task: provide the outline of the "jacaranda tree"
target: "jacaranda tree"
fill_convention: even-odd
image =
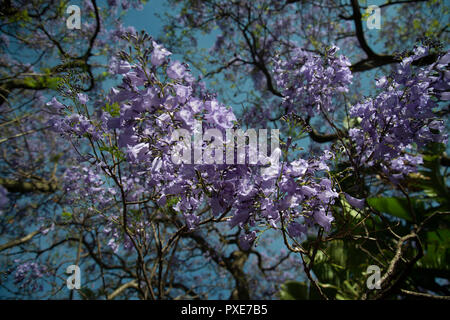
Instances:
[[[149,5],[138,1],[84,1],[80,9],[86,22],[76,31],[66,27],[68,1],[5,1],[1,6],[0,87],[0,159],[1,296],[14,298],[153,299],[397,299],[411,298],[448,299],[450,236],[447,140],[450,88],[448,29],[449,6],[443,1],[386,1],[367,11],[370,1],[169,0],[172,9],[165,15],[164,35],[152,35],[122,25],[119,20],[129,7],[140,8]],[[67,266],[79,266],[82,276],[79,290],[67,290]],[[208,50],[197,42],[205,35],[215,39]],[[368,29],[370,19],[381,19],[379,29]]]

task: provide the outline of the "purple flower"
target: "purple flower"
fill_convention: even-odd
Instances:
[[[305,225],[299,223],[294,221],[294,222],[289,223],[288,228],[288,232],[291,237],[299,237],[302,235],[306,234],[307,229]]]
[[[291,167],[289,170],[290,174],[296,177],[301,176],[303,176],[306,172],[308,168],[308,163],[306,160],[302,159],[299,159],[291,163]]]
[[[120,118],[111,118],[107,120],[107,127],[110,129],[116,129],[120,128]]]
[[[256,231],[251,231],[250,233],[246,233],[242,235],[239,236],[239,243],[243,250],[246,251],[250,249],[254,242],[256,238]]]
[[[146,143],[141,143],[128,147],[128,152],[131,162],[136,162],[140,161],[141,162],[149,158],[148,152],[149,152],[148,144]]]
[[[388,81],[386,77],[384,76],[382,77],[376,81],[376,85],[378,88],[382,88],[386,85]]]
[[[110,62],[109,67],[109,71],[113,74],[124,74],[130,71],[131,70],[131,66],[129,62],[121,60],[115,57],[113,57]]]
[[[365,204],[365,199],[358,199],[353,197],[346,193],[345,194],[346,199],[350,205],[358,209],[363,209]]]
[[[197,215],[193,214],[184,214],[185,219],[186,223],[187,226],[189,230],[191,230],[195,229],[200,221],[200,219]]]
[[[430,142],[444,143],[448,140],[442,120],[437,119],[433,111],[438,105],[432,96],[443,99],[450,88],[445,79],[447,61],[443,64],[435,64],[425,67],[419,67],[413,70],[412,62],[427,53],[427,48],[417,47],[414,55],[403,59],[394,73],[377,81],[377,87],[383,90],[374,98],[369,98],[350,107],[350,116],[361,118],[360,128],[350,128],[349,135],[355,144],[358,155],[356,159],[362,166],[371,166],[378,163],[388,177],[395,177],[393,181],[398,181],[407,174],[417,171],[417,167],[421,162],[420,156],[414,157],[404,154],[405,149],[410,153],[417,153]],[[436,78],[435,74],[442,75]]]
[[[313,215],[315,222],[324,228],[326,232],[329,232],[331,227],[331,223],[334,219],[331,215],[327,215],[324,209],[322,208],[318,209],[320,210],[315,211]]]
[[[112,249],[114,253],[117,253],[119,249],[119,244],[115,238],[111,238],[108,242],[107,245]]]
[[[122,74],[122,84],[110,90],[106,98],[106,108],[89,116],[66,110],[70,114],[51,120],[55,130],[73,138],[96,137],[104,154],[111,153],[124,164],[121,179],[127,201],[137,201],[152,192],[159,206],[169,206],[184,217],[184,222],[189,230],[195,230],[206,214],[198,214],[204,204],[208,203],[216,217],[226,212],[230,214],[229,225],[232,229],[237,226],[245,230],[238,241],[244,250],[250,249],[256,239],[256,225],[264,224],[277,230],[281,228],[281,214],[288,221],[287,230],[292,237],[299,237],[316,223],[329,231],[333,217],[326,214],[337,196],[333,181],[324,177],[329,168],[327,164],[334,156],[330,151],[325,151],[321,156],[297,160],[291,163],[283,162],[283,151],[278,147],[270,146],[271,153],[258,158],[258,165],[241,164],[237,165],[223,164],[174,164],[171,159],[173,144],[171,137],[175,129],[199,130],[195,125],[195,119],[203,120],[202,130],[216,129],[222,137],[226,136],[226,129],[239,128],[234,111],[218,101],[215,95],[208,92],[204,84],[196,82],[185,65],[177,61],[173,62],[165,69],[145,68],[138,59],[136,66],[116,58],[111,61],[111,67],[115,73]],[[290,92],[296,103],[308,98],[308,94],[315,95],[310,102],[310,109],[317,105],[321,96],[328,109],[332,108],[333,91],[345,89],[351,77],[347,73],[349,62],[343,57],[334,57],[335,48],[329,52],[329,61],[305,52],[299,53],[292,65],[287,64],[285,74],[292,73],[280,81],[292,87],[301,84],[298,92]],[[80,159],[92,165],[82,165],[67,169],[64,175],[63,187],[71,203],[78,203],[85,199],[92,201],[94,207],[87,210],[108,208],[117,200],[118,191],[113,188],[104,172],[110,157],[95,159],[95,153],[83,154]],[[132,247],[129,242],[116,227],[112,225],[104,231],[108,233],[108,246],[116,252],[122,244],[126,250]],[[160,45],[153,43],[152,62],[155,67],[164,64],[170,53]],[[204,154],[212,144],[200,144]],[[430,130],[441,127],[436,123],[430,123]],[[86,103],[88,99],[81,96],[79,102]],[[113,132],[117,135],[117,139],[110,139]],[[167,78],[159,75],[166,72]],[[328,90],[330,83],[335,86]],[[314,90],[309,93],[301,91]]]
[[[151,57],[151,62],[154,66],[158,67],[159,66],[164,62],[165,58],[171,55],[172,53],[166,49],[161,45],[159,45],[154,41],[152,42],[153,46],[153,51]]]
[[[234,215],[230,221],[229,222],[231,228],[232,228],[238,225],[242,225],[248,221],[250,214],[250,210],[247,206],[246,208],[245,203],[242,207],[237,209]]]
[[[77,95],[78,99],[81,104],[85,105],[89,99],[87,95],[82,93],[78,93]]]
[[[336,57],[336,52],[340,49],[333,45],[328,51],[326,57],[317,56],[298,48],[294,50],[290,60],[284,61],[278,59],[275,61],[274,78],[279,88],[282,88],[283,100],[283,106],[289,112],[296,108],[305,113],[314,116],[322,111],[318,107],[320,104],[325,111],[334,111],[333,99],[336,95],[336,92],[347,92],[353,76],[349,68],[350,64],[349,60],[343,56]]]
[[[175,89],[176,95],[178,99],[179,103],[185,103],[190,97],[192,93],[192,88],[188,86],[179,85],[175,85],[174,87]]]
[[[315,196],[317,194],[317,190],[309,186],[306,185],[301,187],[301,191],[305,196],[310,197]]]
[[[186,69],[185,66],[178,61],[175,61],[168,67],[167,72],[167,76],[171,78],[172,79],[180,79],[184,77],[186,73]]]
[[[59,111],[65,108],[65,106],[58,101],[54,96],[51,101],[46,104],[48,106],[52,108],[56,111]]]
[[[217,126],[224,129],[230,129],[232,128],[235,121],[237,120],[233,112],[228,109],[224,107],[221,107],[221,108],[215,111],[212,115],[208,115],[206,119],[211,119],[215,124]]]
[[[26,262],[19,265],[16,269],[14,276],[14,283],[17,284],[21,283],[20,288],[28,288],[34,291],[42,289],[42,285],[38,284],[38,280],[44,276],[46,272],[46,267],[42,266],[35,262]]]

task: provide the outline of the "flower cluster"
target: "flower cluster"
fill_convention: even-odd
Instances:
[[[187,64],[170,60],[171,52],[152,40],[152,50],[147,59],[140,58],[134,65],[132,57],[123,53],[111,60],[110,70],[122,76],[122,84],[111,89],[106,99],[106,103],[97,119],[88,120],[91,125],[83,126],[85,119],[78,114],[65,116],[53,122],[54,130],[78,138],[87,132],[102,147],[95,153],[103,155],[97,158],[94,166],[104,168],[95,173],[90,169],[69,170],[66,174],[68,188],[79,187],[78,182],[88,185],[88,189],[82,188],[84,196],[97,196],[102,204],[113,200],[110,188],[99,175],[103,172],[103,177],[113,177],[112,163],[106,160],[108,152],[112,160],[123,159],[128,170],[122,172],[120,185],[123,189],[127,203],[144,199],[151,200],[161,211],[169,208],[183,217],[188,228],[195,229],[201,221],[205,208],[211,211],[214,217],[223,217],[230,212],[229,223],[232,228],[238,226],[246,231],[240,241],[242,248],[248,249],[256,239],[261,224],[278,229],[284,224],[293,238],[299,236],[317,224],[329,232],[333,218],[327,209],[337,196],[332,181],[324,176],[329,169],[326,163],[332,156],[328,151],[320,159],[298,160],[289,164],[284,162],[277,165],[262,168],[261,164],[271,164],[274,156],[279,156],[281,152],[277,147],[256,165],[244,164],[235,165],[225,164],[175,164],[170,157],[177,141],[173,141],[172,135],[176,129],[184,128],[195,135],[196,121],[202,121],[202,130],[215,129],[222,133],[227,129],[236,128],[236,118],[232,110],[220,103],[214,95],[207,92],[202,84],[194,80]],[[106,231],[112,238],[110,245],[114,250],[118,249],[119,232],[109,227]],[[200,148],[203,153],[211,144],[203,140]],[[87,100],[78,98],[75,102],[85,104]]]
[[[107,223],[103,231],[104,235],[109,239],[107,245],[116,253],[119,251],[121,243],[125,250],[129,251],[133,249],[133,245],[131,240],[128,235],[124,235],[122,231],[116,224],[114,221],[115,218],[117,222],[118,216],[114,214]]]
[[[438,119],[435,113],[439,107],[436,97],[442,100],[448,100],[448,93],[450,88],[449,79],[450,74],[446,69],[450,60],[450,54],[448,53],[430,66],[414,70],[411,63],[426,54],[426,48],[418,47],[413,56],[403,59],[395,73],[388,77],[383,77],[377,81],[376,86],[384,91],[374,98],[369,98],[353,106],[350,110],[351,117],[360,119],[360,128],[353,128],[349,130],[349,135],[355,143],[360,163],[370,165],[379,162],[386,173],[395,180],[415,170],[416,166],[422,162],[422,157],[414,155],[414,151],[425,146],[430,142],[445,143],[447,139],[443,121]]]
[[[19,288],[23,288],[27,287],[33,291],[39,290],[37,289],[42,290],[42,285],[37,281],[44,276],[46,272],[46,267],[42,266],[35,262],[26,262],[19,265],[16,269],[14,276],[14,280],[15,284],[21,284]]]
[[[74,166],[69,168],[64,172],[63,179],[63,190],[69,195],[68,202],[77,202],[84,199],[91,199],[95,203],[97,208],[102,208],[111,203],[112,199],[116,193],[115,189],[106,185],[98,167],[91,168],[84,166]]]
[[[298,48],[294,51],[291,59],[286,61],[278,60],[275,62],[274,75],[277,85],[283,95],[283,106],[289,112],[294,110],[307,114],[312,117],[324,111],[328,112],[336,110],[333,101],[337,92],[347,92],[353,76],[349,68],[350,62],[344,55],[337,56],[336,53],[340,49],[333,45],[323,57],[311,53]]]

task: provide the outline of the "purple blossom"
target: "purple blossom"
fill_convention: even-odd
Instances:
[[[312,54],[299,48],[293,51],[292,58],[286,62],[276,58],[274,72],[274,78],[283,95],[283,105],[289,113],[300,106],[301,110],[312,116],[319,114],[323,111],[334,111],[333,99],[336,95],[336,92],[347,92],[353,76],[349,68],[350,64],[349,60],[343,56],[336,57],[336,52],[340,49],[334,46],[328,50],[328,52],[325,58]]]
[[[204,217],[198,213],[206,202],[211,206],[212,214],[217,217],[227,212],[231,218],[227,221],[230,227],[246,230],[240,241],[242,248],[250,248],[256,237],[256,226],[263,223],[276,230],[281,229],[281,216],[285,217],[289,234],[298,237],[314,227],[320,226],[329,231],[333,220],[329,209],[338,195],[331,180],[323,176],[329,169],[327,162],[333,158],[331,151],[326,151],[318,157],[303,159],[299,157],[290,163],[282,160],[282,150],[276,147],[266,159],[260,158],[258,166],[246,164],[235,165],[223,164],[174,164],[170,156],[174,145],[171,137],[176,127],[194,132],[196,119],[202,119],[202,130],[214,129],[224,134],[227,129],[238,127],[234,112],[219,101],[201,85],[194,81],[186,67],[177,61],[169,65],[166,71],[167,76],[175,81],[157,83],[160,78],[154,67],[145,71],[140,63],[132,66],[128,63],[113,59],[111,65],[118,74],[122,74],[122,84],[110,90],[105,100],[114,110],[102,110],[97,118],[73,112],[65,116],[52,118],[54,130],[72,138],[95,137],[104,154],[112,153],[116,159],[123,158],[122,166],[132,168],[129,172],[122,171],[122,180],[126,201],[131,202],[138,201],[147,190],[152,190],[158,197],[156,202],[160,206],[171,204],[171,208],[182,215],[189,230],[195,230]],[[102,159],[95,159],[92,153],[85,156],[92,165],[80,165],[68,169],[64,176],[64,189],[74,205],[81,199],[92,199],[93,209],[106,207],[117,201],[118,192],[111,187],[103,170],[107,168]],[[350,81],[346,73],[349,61],[331,56],[333,70],[321,70],[343,86]],[[313,66],[323,66],[321,58],[304,55],[309,65],[298,76],[319,86],[314,90],[321,91],[319,84],[325,86],[317,76]],[[131,247],[114,225],[107,228],[108,246],[116,252],[122,243],[127,248]],[[154,43],[151,57],[155,66],[167,57],[163,48]],[[117,145],[111,140],[110,136],[117,136]],[[200,146],[203,152],[209,146],[205,143]],[[171,203],[168,199],[177,199],[176,203]]]
[[[42,266],[35,262],[26,262],[17,266],[14,276],[14,284],[20,284],[20,288],[28,288],[34,291],[38,290],[42,290],[42,285],[37,281],[44,276],[46,272],[46,267]]]
[[[300,238],[301,236],[306,234],[307,230],[306,226],[297,222],[294,221],[290,223],[289,224],[287,229],[290,236],[296,238]]]
[[[359,199],[355,198],[350,195],[346,193],[345,192],[345,197],[349,204],[354,207],[358,209],[363,209],[365,204],[365,199]]]
[[[192,88],[188,86],[178,85],[174,85],[177,98],[179,103],[184,103],[188,100],[192,93]]]
[[[251,231],[251,232],[243,234],[239,236],[239,243],[242,248],[242,249],[246,251],[250,249],[254,242],[257,236],[256,231]]]
[[[184,214],[184,217],[186,222],[186,226],[187,226],[189,230],[193,230],[197,228],[199,221],[200,223],[200,219],[197,215],[193,214]]]
[[[124,74],[128,73],[131,69],[131,66],[129,62],[121,60],[115,57],[113,57],[110,62],[109,67],[109,71],[113,74]]]
[[[153,46],[153,51],[151,57],[151,62],[154,66],[158,67],[159,66],[164,62],[166,58],[172,54],[171,52],[166,49],[161,45],[158,44],[154,41],[152,42]]]
[[[78,93],[77,96],[80,103],[84,105],[88,102],[89,99],[87,95],[82,93]]]
[[[141,143],[128,147],[128,152],[130,159],[131,162],[143,161],[148,158],[148,154],[149,150],[148,145],[147,143]]]
[[[323,227],[326,232],[329,232],[331,227],[331,222],[335,219],[329,214],[327,215],[326,211],[322,208],[320,208],[320,209],[314,212],[313,216],[316,222],[317,223],[321,226]]]
[[[186,69],[184,65],[178,61],[175,61],[168,67],[167,72],[167,76],[171,78],[172,79],[176,79],[174,80],[180,79],[184,77],[186,73]]]
[[[431,142],[444,143],[448,140],[442,120],[437,119],[432,110],[437,107],[437,103],[430,98],[435,94],[441,95],[450,90],[450,86],[443,84],[441,77],[429,77],[435,72],[442,73],[448,62],[444,64],[435,63],[427,67],[420,67],[413,71],[412,62],[425,54],[426,48],[417,48],[414,55],[403,59],[393,74],[388,77],[383,77],[377,81],[377,87],[384,89],[374,98],[369,98],[354,105],[350,110],[350,116],[362,118],[360,128],[353,128],[349,129],[349,135],[355,144],[359,157],[359,162],[364,165],[372,165],[376,162],[380,163],[383,170],[387,175],[399,178],[416,170],[417,165],[421,163],[420,155],[411,156],[404,152],[405,150],[416,151]],[[437,87],[442,91],[437,94]],[[439,61],[447,62],[441,58]]]
[[[57,111],[63,110],[66,107],[58,101],[54,96],[51,101],[46,104],[48,106],[54,110]]]

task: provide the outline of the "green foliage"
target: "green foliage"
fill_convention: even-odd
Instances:
[[[103,151],[111,154],[114,158],[119,160],[120,161],[124,160],[125,158],[123,151],[119,149],[117,145],[109,146],[105,145],[100,147],[99,146],[99,150],[103,152]]]
[[[405,198],[389,197],[382,197],[378,198],[368,198],[367,201],[370,206],[376,210],[380,212],[386,213],[392,216],[407,220],[408,221],[412,221],[409,211],[408,206],[408,202]]]
[[[103,108],[103,110],[109,113],[112,117],[116,117],[120,116],[120,107],[118,103],[115,103],[111,104],[107,103]]]
[[[27,77],[22,80],[23,84],[27,87],[31,89],[37,89],[48,88],[56,91],[60,82],[61,78],[57,77],[45,76],[41,76],[39,77]]]
[[[408,190],[408,197],[381,195],[366,199],[368,207],[364,210],[358,210],[352,207],[342,195],[335,207],[335,226],[342,231],[348,229],[352,235],[366,233],[360,223],[374,210],[390,221],[402,223],[394,224],[397,232],[402,235],[409,233],[416,225],[424,223],[419,235],[423,250],[423,256],[414,264],[410,274],[403,283],[403,288],[414,290],[419,287],[445,295],[436,284],[436,277],[450,278],[450,218],[448,214],[450,195],[443,169],[440,164],[440,158],[444,151],[443,145],[431,145],[423,155],[424,161],[423,168],[419,173],[410,175],[404,182]],[[379,216],[371,214],[371,218],[366,222],[366,226],[374,230],[373,234],[381,248],[378,248],[374,241],[363,241],[350,237],[345,237],[341,240],[334,240],[323,243],[317,253],[311,271],[319,280],[323,292],[331,299],[360,299],[367,290],[366,285],[367,276],[366,271],[368,266],[375,264],[385,271],[393,257],[397,239],[386,228]],[[280,288],[279,297],[284,300],[310,300],[322,298],[309,282],[288,281]],[[413,257],[418,251],[417,247],[408,248],[408,256]],[[350,183],[340,185],[351,187],[354,182],[350,176]],[[314,242],[306,242],[305,247],[310,247]],[[370,256],[363,253],[362,248],[371,253]]]
[[[61,215],[62,215],[63,218],[68,220],[72,219],[72,213],[64,211],[63,211]]]
[[[290,281],[286,281],[281,287],[280,294],[280,298],[283,300],[302,300],[309,299],[308,285],[306,283],[302,282]]]

